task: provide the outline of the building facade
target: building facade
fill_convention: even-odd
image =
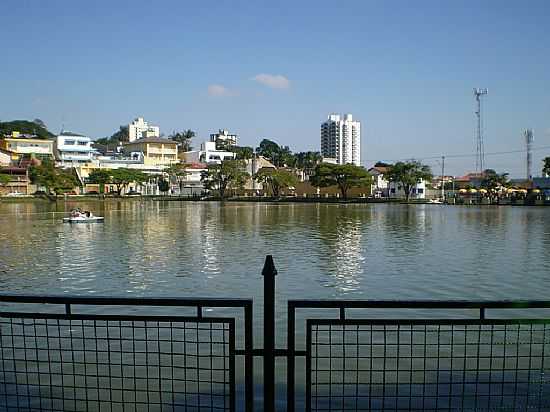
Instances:
[[[151,125],[147,122],[141,117],[137,117],[133,122],[128,125],[128,130],[129,142],[144,138],[160,138],[160,127]]]
[[[0,148],[11,153],[12,161],[17,161],[26,155],[34,155],[37,157],[42,157],[51,158],[53,155],[53,150],[54,144],[53,140],[43,139],[29,135],[24,135],[14,132],[11,135],[3,137],[0,141]]]
[[[321,154],[324,158],[333,159],[338,164],[353,164],[360,167],[361,159],[361,126],[360,121],[354,120],[352,114],[346,114],[342,116],[337,114],[329,114],[327,121],[323,122],[321,126]]]
[[[201,144],[200,150],[196,150],[183,153],[183,158],[182,160],[186,163],[193,163],[220,164],[224,160],[230,160],[235,158],[235,153],[229,151],[216,149],[216,143],[211,141],[209,142],[205,142]]]
[[[178,153],[177,142],[167,139],[155,137],[150,137],[146,138],[143,138],[130,142],[124,144],[124,152],[127,154],[143,153],[143,165],[160,166],[169,166],[179,162],[178,157]]]
[[[69,166],[74,166],[92,161],[95,151],[92,147],[92,142],[90,138],[86,136],[70,132],[63,132],[57,136],[55,147],[58,161],[62,167]]]
[[[230,134],[228,130],[223,129],[219,129],[218,132],[210,135],[210,141],[216,143],[216,150],[226,150],[232,147],[237,146],[238,136],[235,134]]]

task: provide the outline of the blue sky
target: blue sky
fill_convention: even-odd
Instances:
[[[242,145],[257,145],[261,138],[271,138],[296,150],[319,150],[319,125],[330,112],[349,112],[362,121],[363,163],[369,167],[374,161],[422,157],[438,171],[439,165],[430,156],[447,155],[447,170],[458,175],[473,168],[475,157],[451,158],[451,154],[474,154],[474,86],[490,89],[485,101],[485,146],[488,153],[523,149],[522,130],[528,127],[535,130],[535,148],[549,146],[534,152],[535,175],[540,173],[541,158],[550,153],[550,4],[547,0],[513,1],[304,1],[300,2],[224,1],[120,1],[2,0],[0,32],[0,120],[41,117],[54,132],[64,128],[97,137],[107,136],[138,115],[160,126],[163,133],[190,128],[197,131],[196,145],[219,127],[239,133]],[[524,153],[486,156],[487,166],[519,176],[524,176]]]

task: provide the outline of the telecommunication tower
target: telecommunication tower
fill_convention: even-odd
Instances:
[[[532,144],[534,139],[533,134],[533,130],[531,129],[527,129],[523,132],[524,140],[525,138],[526,150],[526,179],[528,180],[532,180]]]
[[[483,133],[483,128],[481,106],[481,96],[488,94],[488,89],[474,88],[474,94],[476,101],[477,106],[475,114],[477,119],[476,132],[476,170],[478,173],[482,173],[485,167],[484,162],[484,150]]]

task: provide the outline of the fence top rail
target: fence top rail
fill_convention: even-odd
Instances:
[[[0,294],[0,302],[21,303],[54,304],[89,305],[122,306],[173,306],[196,307],[219,307],[223,308],[236,307],[252,307],[252,299],[240,299],[204,298],[196,297],[188,298],[164,297],[160,298],[154,297],[122,297],[100,296],[71,296],[49,295],[31,295],[9,294]]]
[[[367,309],[367,308],[424,309],[514,309],[537,308],[550,308],[550,301],[534,300],[471,301],[465,300],[450,300],[446,301],[440,300],[325,300],[303,299],[301,300],[289,300],[288,303],[289,308],[338,308],[342,309],[357,308]]]

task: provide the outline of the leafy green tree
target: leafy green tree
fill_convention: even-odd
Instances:
[[[168,181],[164,177],[160,177],[157,182],[158,187],[160,192],[165,193],[169,191],[170,189],[170,185]]]
[[[543,160],[543,165],[542,174],[547,177],[550,176],[550,157],[545,157]]]
[[[244,146],[235,146],[233,149],[236,155],[236,159],[239,160],[245,160],[252,159],[254,155],[254,150],[252,147]]]
[[[322,161],[322,155],[318,152],[309,151],[307,152],[300,152],[295,154],[296,162],[295,167],[304,171],[306,175],[311,175],[316,166]]]
[[[38,165],[32,165],[29,170],[29,174],[31,181],[35,184],[46,188],[46,192],[50,193],[52,191],[57,195],[71,191],[76,187],[80,186],[80,182],[73,172],[65,169],[55,168],[53,162],[46,160]]]
[[[10,183],[11,179],[9,175],[2,173],[0,173],[0,186],[1,186],[5,188]]]
[[[486,169],[483,173],[483,178],[481,182],[481,187],[482,187],[488,190],[495,190],[502,187],[506,187],[508,184],[508,173],[498,174],[495,170],[491,169]]]
[[[245,170],[245,163],[241,160],[225,160],[218,164],[213,164],[209,165],[207,170],[202,172],[201,178],[204,188],[212,190],[218,190],[221,200],[224,200],[228,189],[241,188],[243,187],[249,175]]]
[[[129,140],[129,130],[127,125],[121,125],[118,130],[109,137],[101,138],[95,140],[94,142],[101,145],[108,146],[118,146],[119,142],[125,142]]]
[[[105,193],[105,184],[111,183],[111,170],[107,169],[93,169],[86,180],[90,183],[99,184],[99,193]]]
[[[315,167],[314,174],[310,177],[310,181],[314,186],[321,187],[338,186],[343,199],[347,199],[348,190],[354,187],[359,187],[368,186],[371,182],[371,177],[367,171],[362,167],[350,164],[341,165],[325,163],[321,163]]]
[[[407,202],[408,202],[413,188],[422,180],[428,181],[431,180],[433,175],[429,166],[421,164],[419,161],[413,160],[405,162],[398,162],[390,166],[388,171],[385,176],[388,181],[400,184],[403,188]]]
[[[260,143],[259,147],[256,148],[256,154],[264,157],[268,159],[277,167],[283,167],[288,164],[290,167],[294,167],[291,165],[294,161],[293,156],[288,146],[281,146],[275,142],[268,139],[263,139]]]
[[[186,152],[192,150],[191,143],[192,139],[196,136],[196,133],[190,129],[180,132],[174,132],[168,137],[172,140],[178,142],[178,146],[180,150]]]
[[[269,187],[274,197],[278,198],[282,189],[290,187],[296,185],[298,181],[297,177],[292,173],[288,171],[280,169],[267,168],[263,168],[258,171],[254,177],[256,181],[265,185]]]
[[[122,191],[126,189],[130,183],[134,182],[137,184],[141,183],[147,180],[148,176],[142,172],[137,170],[123,168],[111,170],[111,179],[110,183],[114,184],[116,188],[117,193],[120,197]]]
[[[25,120],[17,120],[6,122],[0,122],[0,135],[6,135],[10,134],[15,131],[24,134],[31,134],[43,139],[52,139],[56,136],[48,130],[45,126],[43,122],[37,119],[33,122]],[[38,120],[38,123],[35,121]]]

